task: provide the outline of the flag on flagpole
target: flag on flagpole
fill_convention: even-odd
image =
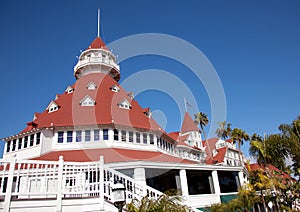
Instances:
[[[184,98],[184,104],[186,113],[187,111],[187,106],[192,107],[192,105],[186,101],[186,98]]]

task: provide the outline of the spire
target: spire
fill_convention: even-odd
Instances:
[[[199,131],[198,127],[195,124],[193,120],[189,114],[190,113],[186,112],[185,113],[184,119],[182,124],[181,133],[183,133],[193,131]]]
[[[98,8],[98,33],[97,37],[100,37],[100,8]]]

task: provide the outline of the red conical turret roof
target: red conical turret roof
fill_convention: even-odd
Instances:
[[[108,48],[107,48],[105,43],[104,42],[100,37],[96,37],[87,49],[103,49],[108,50]]]
[[[182,123],[181,133],[183,133],[191,131],[199,131],[198,127],[195,124],[191,117],[188,113],[189,112],[186,112],[184,118],[183,125]]]

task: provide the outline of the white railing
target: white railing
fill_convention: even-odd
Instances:
[[[57,211],[61,210],[62,199],[70,198],[93,197],[99,197],[112,202],[111,188],[117,181],[122,182],[126,189],[126,199],[129,203],[133,198],[140,199],[146,195],[153,198],[158,198],[162,193],[146,185],[135,182],[135,180],[115,170],[109,168],[105,166],[103,157],[102,156],[98,162],[64,162],[63,157],[62,157],[57,161],[46,161],[24,160],[17,161],[14,157],[10,160],[0,160],[0,199],[4,198],[4,211],[9,211],[10,203],[13,196],[16,199],[31,199],[44,198],[42,199],[55,198],[57,201]]]
[[[74,68],[74,72],[75,71],[83,66],[85,66],[85,65],[90,63],[93,64],[97,64],[101,63],[102,64],[106,64],[111,66],[117,69],[118,71],[119,69],[119,65],[118,65],[112,60],[106,59],[108,58],[98,57],[88,57],[90,58],[83,59],[78,61],[78,62]]]

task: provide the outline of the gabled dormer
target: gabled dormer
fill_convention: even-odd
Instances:
[[[151,108],[145,108],[144,110],[143,108],[143,113],[149,118],[151,118],[152,114],[151,110],[149,109]]]
[[[40,113],[35,112],[33,117],[33,121],[37,118],[39,117]]]
[[[118,103],[119,108],[127,109],[131,109],[131,105],[129,101],[127,99],[123,99],[122,101]]]
[[[134,96],[133,92],[128,92],[127,95],[131,100],[132,98],[133,100]]]
[[[73,87],[69,85],[66,89],[65,91],[68,95],[69,94],[74,92],[74,88]]]
[[[48,113],[51,113],[57,111],[59,109],[59,105],[53,100],[52,100],[47,107],[46,110],[48,110]]]
[[[82,106],[94,106],[96,102],[95,101],[95,100],[88,95],[86,95],[80,102],[79,104]]]
[[[55,99],[56,101],[60,96],[60,94],[56,94]]]
[[[87,89],[90,90],[96,90],[97,87],[95,83],[91,82],[89,84],[88,82]]]
[[[120,91],[120,89],[115,83],[114,85],[109,88],[114,92],[116,92],[116,93]]]

